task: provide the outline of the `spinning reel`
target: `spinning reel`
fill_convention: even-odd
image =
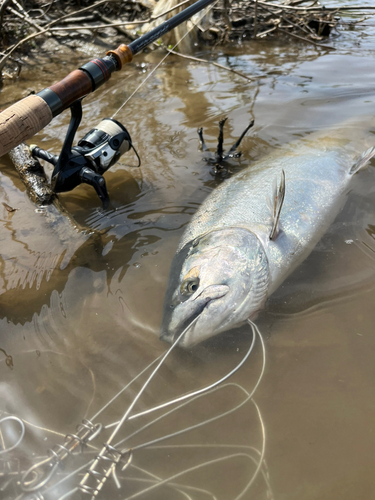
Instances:
[[[103,174],[119,160],[121,156],[132,148],[138,159],[138,166],[140,166],[140,159],[132,144],[130,135],[122,124],[111,118],[107,118],[101,121],[98,126],[90,131],[78,142],[77,146],[72,146],[75,135],[82,118],[82,110],[81,99],[71,104],[71,119],[63,146],[59,156],[50,153],[34,145],[30,146],[31,154],[54,165],[54,169],[52,174],[51,185],[54,192],[58,193],[70,191],[82,183],[90,184],[94,187],[103,205],[103,209],[109,206],[109,197]]]

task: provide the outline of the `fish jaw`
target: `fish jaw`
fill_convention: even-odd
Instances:
[[[183,347],[190,347],[217,334],[230,329],[241,324],[263,307],[267,297],[268,279],[268,262],[262,244],[254,234],[244,228],[226,228],[203,235],[186,245],[176,254],[171,267],[169,283],[164,302],[164,311],[160,338],[168,342],[173,342],[192,321],[197,320],[178,343]],[[186,293],[186,283],[191,285],[191,290]]]
[[[168,330],[161,333],[160,339],[171,343],[175,341],[178,336],[186,326],[199,316],[199,323],[205,316],[204,310],[211,310],[210,306],[219,299],[225,296],[230,290],[228,286],[224,285],[212,285],[207,287],[189,300],[183,303],[183,307],[180,307],[178,314],[173,315],[169,324]],[[185,347],[192,345],[191,341],[187,343],[183,337],[179,343],[179,345]],[[190,332],[189,330],[189,339],[194,331]]]

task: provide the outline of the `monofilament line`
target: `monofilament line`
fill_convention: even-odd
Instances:
[[[131,500],[162,486],[168,484],[184,475],[197,470],[205,466],[223,462],[226,460],[242,456],[247,457],[246,453],[238,453],[231,455],[214,459],[187,469],[162,480],[132,495],[125,498],[124,500]],[[257,334],[261,343],[262,351],[262,365],[260,374],[251,392],[247,394],[247,398],[238,407],[242,406],[245,402],[252,398],[258,387],[263,377],[266,364],[266,354],[264,341],[259,329],[251,320],[247,320],[252,330],[253,336],[253,340],[250,347],[250,350],[240,365],[246,360],[253,347],[255,338]],[[263,422],[260,416],[263,440],[262,450],[260,454],[260,458],[255,471],[249,482],[240,494],[236,496],[234,500],[241,500],[254,482],[258,474],[261,469],[265,454],[265,430]],[[203,423],[195,425],[183,430],[154,440],[132,448],[132,450],[138,449],[158,443],[168,438],[177,436],[183,433],[220,418],[220,416],[208,420]],[[233,410],[227,411],[223,415],[231,413]],[[260,414],[259,409],[255,403],[259,416]]]
[[[79,487],[83,492],[87,488],[86,484],[90,476],[90,474],[96,476],[95,470],[103,456],[105,456],[110,445],[121,427],[128,419],[131,411],[160,368],[163,364],[165,360],[188,330],[195,324],[199,317],[194,318],[191,322],[176,339],[171,346],[162,357],[161,359],[137,394],[112,433],[108,439],[100,452],[80,483]],[[94,488],[97,492],[92,498],[101,490],[107,478],[107,474],[101,474],[102,478]],[[109,472],[112,468],[110,466]]]
[[[111,118],[114,118],[126,105],[139,90],[147,81],[157,70],[170,54],[170,52],[168,52],[155,67],[139,85],[133,92],[119,108],[114,113]],[[193,25],[183,36],[172,48],[171,51],[175,50],[182,41],[198,24],[209,11],[217,4],[219,0],[218,0],[205,9],[204,12],[197,23],[193,23]]]

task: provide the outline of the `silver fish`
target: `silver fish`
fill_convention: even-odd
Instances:
[[[368,162],[375,153],[375,148],[370,148],[358,159],[358,149],[363,142],[356,139],[356,128],[341,135],[339,131],[312,135],[282,147],[224,182],[210,194],[193,217],[181,239],[171,266],[169,281],[164,303],[161,339],[171,342],[193,318],[200,317],[181,340],[179,344],[184,347],[192,346],[219,333],[240,325],[249,318],[253,319],[264,306],[267,299],[296,267],[306,258],[342,208],[354,174]]]

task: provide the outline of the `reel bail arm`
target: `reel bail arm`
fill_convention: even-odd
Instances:
[[[57,193],[70,191],[83,182],[94,187],[105,209],[109,204],[109,197],[103,174],[118,161],[121,156],[131,148],[136,152],[132,144],[130,135],[124,126],[119,122],[110,118],[104,119],[78,142],[77,146],[73,146],[74,138],[82,118],[82,109],[81,98],[70,106],[71,118],[66,137],[59,156],[50,153],[34,145],[29,146],[33,156],[40,158],[54,165],[51,182],[53,191]]]

